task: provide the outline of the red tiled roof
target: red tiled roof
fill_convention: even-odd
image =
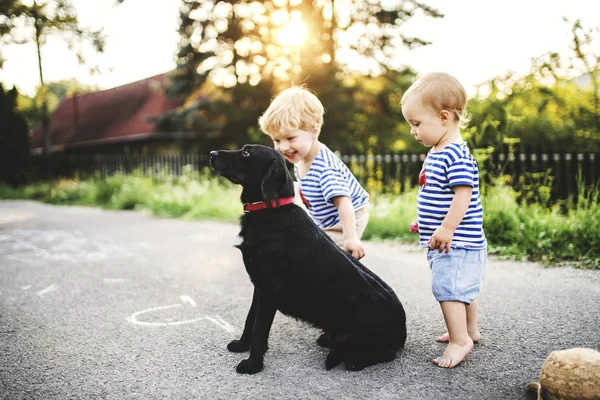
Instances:
[[[147,121],[149,117],[155,117],[180,105],[181,101],[166,98],[162,88],[167,84],[168,77],[166,73],[132,83],[106,90],[78,95],[63,99],[50,118],[51,145],[59,149],[66,145],[90,143],[114,142],[121,138],[146,136],[154,131],[154,122]],[[34,131],[31,140],[31,147],[33,151],[40,151],[43,146],[43,141],[41,125],[38,125]]]

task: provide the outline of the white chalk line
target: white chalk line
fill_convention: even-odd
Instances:
[[[26,212],[24,213],[13,213],[8,215],[0,216],[0,224],[17,222],[27,220],[32,218],[33,217],[33,213]]]
[[[58,290],[58,285],[54,283],[53,284],[37,292],[37,295],[41,297],[53,291]]]
[[[122,283],[127,282],[127,279],[123,278],[103,278],[103,282],[106,283]]]
[[[181,295],[180,298],[182,302],[182,303],[187,304],[185,303],[192,305],[190,306],[196,307],[196,303],[195,302],[191,297],[185,295]]]
[[[183,307],[184,303],[196,308],[196,303],[190,296],[183,295],[179,297],[183,304],[180,303],[176,304],[155,307],[142,310],[134,313],[125,319],[129,322],[136,325],[147,326],[171,326],[188,324],[197,322],[203,320],[208,320],[226,331],[230,333],[234,333],[235,329],[232,325],[217,315],[209,316],[203,316],[193,319],[174,321],[170,319],[163,321],[157,321],[151,322],[138,320],[138,317],[144,314],[150,313],[158,311],[182,307]]]
[[[168,322],[152,322],[140,321],[136,319],[140,315],[157,311],[179,307],[182,307],[182,304],[174,304],[172,305],[162,306],[151,308],[136,312],[127,318],[128,321],[132,323],[137,325],[152,326],[157,326],[180,325],[187,324],[199,321],[206,317],[201,317],[193,319],[187,320]]]
[[[69,231],[37,229],[18,229],[11,231],[11,236],[5,235],[0,235],[0,253],[6,254],[7,259],[28,264],[48,261],[76,263],[85,262],[101,262],[116,259],[128,259],[135,258],[140,251],[146,251],[154,247],[149,243],[143,242],[135,242],[127,246],[116,243],[109,238],[103,239],[86,238],[79,230]]]
[[[207,316],[205,318],[210,321],[214,323],[225,330],[230,333],[234,333],[234,329],[230,324],[223,320],[220,316],[216,315],[213,317],[215,318]]]

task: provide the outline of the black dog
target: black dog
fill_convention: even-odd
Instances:
[[[326,368],[330,369],[342,362],[348,370],[360,370],[370,365],[393,360],[406,341],[405,311],[393,290],[376,275],[337,246],[312,220],[303,209],[292,203],[294,192],[293,182],[283,157],[274,149],[259,145],[246,145],[239,151],[211,151],[210,156],[211,167],[219,174],[244,188],[240,197],[246,212],[241,219],[241,244],[237,246],[242,252],[244,264],[254,286],[252,303],[240,339],[229,342],[228,349],[233,352],[251,351],[249,358],[239,363],[236,372],[252,374],[262,370],[264,355],[268,348],[268,336],[277,309],[285,314],[307,322],[324,331],[317,343],[331,349],[326,359]]]

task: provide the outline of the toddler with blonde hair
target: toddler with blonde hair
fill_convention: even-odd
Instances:
[[[469,121],[466,113],[467,103],[467,94],[463,86],[453,76],[443,73],[430,73],[417,80],[404,94],[401,101],[402,113],[411,128],[411,132],[417,141],[430,148],[419,177],[420,190],[417,199],[417,224],[411,224],[411,230],[418,229],[421,246],[427,248],[427,258],[432,274],[432,290],[435,298],[440,304],[448,332],[436,340],[449,343],[442,356],[432,361],[440,367],[453,368],[462,361],[480,339],[478,323],[478,302],[487,260],[487,242],[483,228],[483,211],[480,198],[478,165],[462,138],[461,131]]]
[[[360,239],[368,222],[368,212],[369,196],[345,164],[325,145],[318,140],[323,123],[324,107],[318,98],[303,86],[295,86],[284,90],[275,97],[268,108],[259,119],[259,126],[264,133],[270,136],[274,143],[274,147],[289,161],[294,164],[294,169],[305,203],[312,218],[338,245],[358,259],[364,257],[365,249]]]

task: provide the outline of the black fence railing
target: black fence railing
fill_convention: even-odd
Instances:
[[[42,156],[37,156],[32,159],[32,179],[37,180],[50,178],[69,177],[77,176],[83,178],[94,176],[105,178],[120,173],[130,174],[134,172],[146,177],[163,177],[169,175],[181,176],[186,171],[196,171],[201,170],[209,166],[209,154],[198,154],[184,153],[182,154],[59,154],[53,154],[49,161]]]
[[[587,186],[596,185],[600,178],[600,154],[589,153],[494,153],[480,163],[482,181],[488,181],[499,174],[512,176],[512,183],[523,186],[552,182],[552,190],[550,195],[552,199],[565,199],[577,195],[579,178]],[[131,173],[135,171],[147,177],[163,177],[167,175],[181,175],[187,170],[202,170],[209,166],[209,154],[125,154],[103,155],[62,155],[53,155],[50,161],[51,175],[47,170],[48,162],[41,156],[32,159],[32,179],[40,179],[78,176],[83,178],[93,176],[103,178],[119,173]],[[417,185],[418,177],[425,155],[403,153],[380,155],[342,155],[341,159],[345,162],[364,186],[382,192],[400,193]]]
[[[598,184],[600,177],[600,154],[592,153],[493,153],[480,162],[480,176],[483,182],[490,183],[493,178],[501,175],[512,176],[511,182],[519,189],[543,185],[551,185],[550,200],[565,199],[578,195],[578,179],[587,187]],[[426,155],[422,154],[392,154],[388,155],[372,155],[342,156],[342,160],[349,166],[360,182],[370,187],[374,187],[383,192],[402,192],[417,185],[419,173]]]
[[[493,174],[496,168],[500,168],[503,174],[512,176],[513,182],[517,182],[520,187],[536,184],[542,181],[551,182],[552,190],[550,194],[550,199],[564,199],[577,196],[579,188],[579,181],[588,188],[599,183],[600,177],[600,154],[592,153],[516,153],[512,154],[500,153],[493,153],[490,158],[483,163],[484,168],[488,168]]]

